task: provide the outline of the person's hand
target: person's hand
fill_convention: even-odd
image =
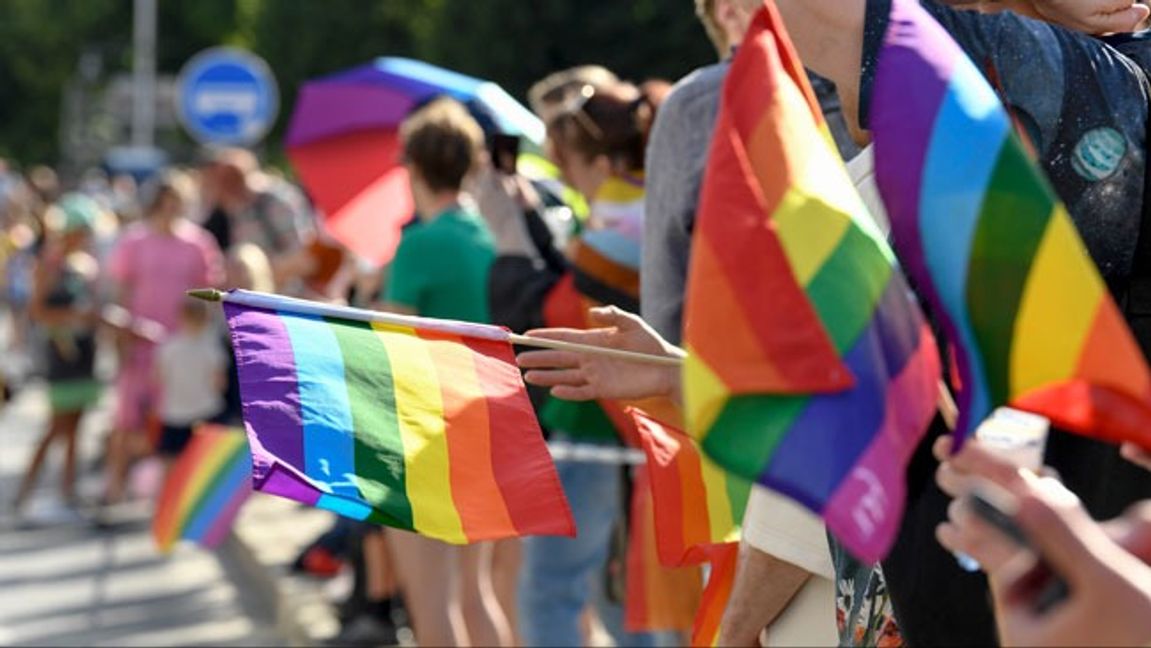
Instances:
[[[529,182],[519,176],[510,176],[488,167],[478,173],[472,192],[480,212],[484,218],[495,240],[498,255],[534,256],[536,253],[524,219],[524,210],[539,204],[539,199]]]
[[[936,536],[945,547],[965,554],[976,560],[986,570],[994,570],[1016,557],[1020,549],[1012,543],[1003,541],[999,534],[990,531],[976,518],[967,505],[965,497],[978,482],[988,479],[997,484],[1004,484],[1011,491],[1023,489],[1027,480],[1040,480],[1040,486],[1067,491],[1053,478],[1038,478],[1033,472],[1021,468],[989,449],[974,438],[967,440],[961,453],[953,454],[953,439],[949,436],[938,438],[933,447],[933,453],[940,463],[936,473],[936,480],[941,489],[954,499],[948,510],[950,522],[940,525]]]
[[[1151,512],[1145,507],[1134,507],[1124,518],[1104,526],[1092,521],[1075,496],[1053,480],[1019,469],[971,441],[961,452],[950,459],[950,474],[940,473],[941,486],[954,491],[957,477],[985,479],[1012,496],[1018,504],[1013,517],[1046,562],[1068,584],[1068,597],[1043,614],[1033,609],[1038,559],[1033,552],[1022,548],[971,512],[962,499],[949,508],[949,520],[937,529],[937,537],[946,548],[966,553],[979,561],[987,573],[994,597],[1001,639],[1004,645],[1141,645],[1151,640],[1151,569],[1115,539],[1131,545],[1151,541]],[[937,449],[950,450],[946,444],[938,444]]]
[[[1047,21],[1078,31],[1090,34],[1123,33],[1136,31],[1151,14],[1151,10],[1145,5],[1133,0],[1029,0],[1036,12]]]
[[[665,397],[678,401],[680,390],[680,370],[675,367],[631,361],[603,355],[554,350],[538,350],[520,353],[517,360],[520,367],[528,370],[524,377],[528,383],[550,388],[552,395],[560,399],[581,401],[598,399],[631,400]],[[527,332],[528,336],[657,355],[684,356],[682,350],[666,342],[638,316],[613,307],[591,309],[589,318],[597,328],[584,330],[570,329],[542,329]]]
[[[1003,645],[1041,646],[1046,645],[1146,645],[1151,639],[1151,568],[1114,542],[1079,504],[1045,489],[1034,489],[1021,496],[1015,519],[1034,544],[1053,572],[1063,578],[1068,588],[1068,597],[1044,613],[1034,610],[1036,557],[1024,555],[989,574]]]

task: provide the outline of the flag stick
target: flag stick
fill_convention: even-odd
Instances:
[[[516,334],[512,334],[508,337],[512,343],[524,346],[528,346],[596,355],[612,357],[632,362],[654,364],[676,367],[682,366],[683,357],[648,354],[550,339]]]
[[[956,430],[958,415],[958,411],[957,406],[946,386],[941,379],[937,384],[938,388],[937,403],[940,413],[949,430],[953,432]]]
[[[682,363],[682,358],[671,356],[655,355],[514,334],[499,327],[441,320],[337,306],[273,295],[240,291],[233,293],[212,289],[194,289],[186,292],[188,297],[214,302],[228,301],[258,307],[287,307],[309,315],[327,316],[386,324],[395,326],[423,328],[535,347],[612,357],[627,361],[679,367]]]

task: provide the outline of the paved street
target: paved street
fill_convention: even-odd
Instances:
[[[190,547],[180,547],[170,556],[160,556],[153,547],[144,510],[109,531],[99,531],[55,503],[55,469],[48,468],[29,514],[33,528],[0,530],[0,645],[281,645],[285,643],[272,632],[271,612],[258,608],[261,598],[231,575],[242,570],[224,569],[218,556]],[[0,500],[6,505],[14,494],[19,474],[48,413],[42,388],[29,387],[0,414]],[[82,456],[88,467],[93,462],[106,425],[108,403],[84,422]],[[95,498],[99,494],[101,480],[89,468],[81,485],[81,495]]]

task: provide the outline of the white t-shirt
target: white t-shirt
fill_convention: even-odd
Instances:
[[[743,539],[754,548],[813,574],[767,631],[767,646],[835,646],[839,640],[836,620],[834,570],[824,525],[817,516],[793,501],[771,490],[753,485],[743,522]]]
[[[161,416],[163,424],[178,426],[190,425],[218,414],[223,409],[223,400],[218,378],[226,368],[226,357],[219,341],[210,327],[198,335],[190,335],[180,332],[170,338],[159,347],[157,358],[157,366],[162,388]]]

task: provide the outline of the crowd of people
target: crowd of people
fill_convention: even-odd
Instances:
[[[10,507],[21,517],[53,448],[62,449],[59,497],[71,507],[90,508],[76,496],[79,419],[111,388],[116,410],[103,455],[106,478],[98,512],[130,497],[130,467],[151,455],[170,464],[201,422],[240,423],[239,395],[221,317],[183,294],[195,287],[245,288],[430,317],[495,323],[543,337],[663,355],[678,355],[694,217],[728,63],[762,0],[695,0],[696,10],[721,59],[672,84],[656,79],[634,84],[592,64],[559,71],[539,81],[528,94],[532,109],[548,127],[544,155],[555,168],[552,178],[497,167],[485,151],[490,138],[466,106],[444,97],[419,106],[399,129],[416,211],[389,266],[377,269],[356,259],[329,238],[302,192],[243,149],[214,149],[188,168],[167,170],[141,182],[90,174],[66,192],[50,168],[0,168],[4,300],[12,322],[8,354],[24,354],[47,384],[52,414]],[[908,505],[896,545],[882,564],[864,564],[850,555],[814,514],[769,489],[754,487],[745,518],[735,581],[720,629],[720,645],[945,645],[1146,644],[1151,638],[1151,517],[1147,454],[1054,432],[1046,449],[1050,475],[1024,470],[974,441],[955,454],[940,418],[917,450],[908,473]],[[626,463],[560,459],[555,464],[579,531],[576,538],[534,537],[456,547],[416,535],[341,518],[298,557],[296,568],[326,578],[345,565],[353,572],[354,589],[341,607],[340,644],[372,645],[394,641],[397,626],[409,624],[419,645],[586,645],[605,633],[619,646],[676,645],[687,641],[683,626],[629,633],[624,620],[623,558],[633,472]],[[1150,351],[1151,220],[1146,157],[1151,43],[1139,31],[1151,12],[1134,0],[1024,0],[925,2],[924,6],[990,76],[1065,205],[1146,354]],[[887,26],[891,0],[774,0],[802,58],[849,173],[882,228],[885,222],[872,177],[866,109],[878,50]],[[550,349],[520,354],[540,421],[549,440],[609,447],[635,444],[621,423],[622,403],[646,399],[677,406],[681,398],[678,369]],[[1024,536],[1013,539],[973,512],[972,484],[994,484]],[[1035,596],[1054,573],[1066,589],[1051,605],[1035,606]],[[102,349],[114,360],[111,377],[98,371]],[[20,387],[22,370],[8,372],[5,391]]]

